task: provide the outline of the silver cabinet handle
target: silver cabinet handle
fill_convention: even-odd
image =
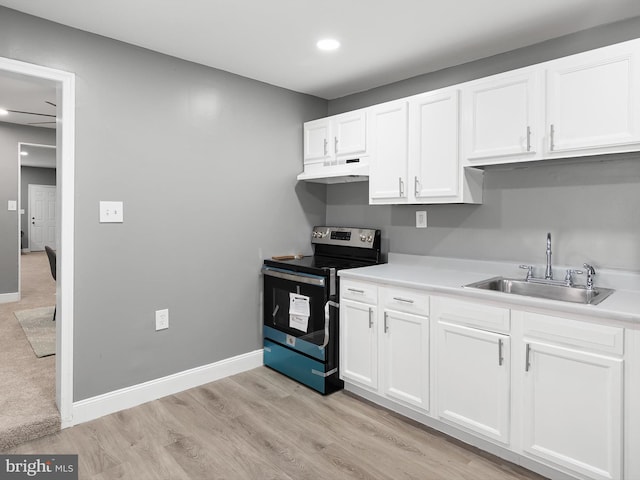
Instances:
[[[326,138],[324,140],[324,155],[325,157],[328,153],[328,142]]]
[[[401,177],[398,178],[399,184],[399,195],[400,197],[404,197],[404,183]]]
[[[347,288],[348,291],[354,293],[363,294],[365,293],[364,290],[357,289],[351,288]]]
[[[373,310],[370,306],[369,308],[369,328],[371,329],[373,326],[373,321],[372,316]]]
[[[525,368],[525,372],[528,372],[530,368],[530,354],[531,348],[529,343],[527,343],[526,345],[526,349]]]
[[[338,153],[338,136],[334,137],[334,153]]]
[[[527,126],[527,152],[530,152],[531,150],[531,127],[529,126]]]
[[[552,123],[550,126],[550,151],[554,151],[555,147],[554,143],[555,129],[554,125]]]
[[[500,339],[498,341],[498,362],[499,366],[502,366],[503,364],[504,359],[503,356],[503,341],[504,340]]]
[[[415,176],[414,179],[414,193],[417,198],[419,195],[419,189],[420,183],[417,176]]]
[[[399,297],[393,297],[393,301],[394,300],[405,303],[413,304],[414,302],[415,301],[411,299],[407,299]]]
[[[388,315],[386,311],[384,314],[384,333],[387,333],[388,329],[387,315]]]

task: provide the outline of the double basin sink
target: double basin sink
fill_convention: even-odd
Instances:
[[[513,279],[502,277],[496,277],[469,284],[464,286],[466,288],[474,288],[511,294],[528,296],[552,300],[564,301],[581,304],[596,305],[601,302],[615,291],[611,289],[595,287],[588,289],[584,286],[572,286],[532,282],[532,281]]]

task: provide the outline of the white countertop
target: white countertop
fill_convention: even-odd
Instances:
[[[636,272],[600,269],[596,266],[595,286],[615,289],[614,293],[597,305],[586,305],[470,288],[463,288],[464,285],[497,276],[525,279],[526,272],[520,269],[518,264],[503,262],[494,262],[389,253],[389,263],[367,267],[340,270],[339,275],[343,278],[425,290],[436,293],[472,298],[501,303],[510,308],[526,307],[547,310],[551,313],[555,312],[583,316],[602,322],[640,329],[640,274]],[[554,265],[554,272],[562,272],[555,277],[564,276],[565,267]],[[575,279],[577,284],[584,283],[584,274]],[[535,270],[535,274],[539,277],[539,270]]]

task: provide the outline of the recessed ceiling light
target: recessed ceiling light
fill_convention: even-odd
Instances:
[[[317,42],[317,48],[324,51],[332,51],[338,49],[340,46],[340,42],[335,39],[327,38],[328,39],[323,39]]]
[[[22,156],[27,156],[30,154],[26,151],[21,151],[20,154]]]
[[[9,112],[7,110],[0,108],[0,115],[8,115]]]

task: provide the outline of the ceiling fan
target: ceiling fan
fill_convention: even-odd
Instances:
[[[22,111],[20,110],[6,109],[5,108],[6,112],[19,114],[39,116],[42,117],[48,117],[54,119],[49,121],[29,122],[25,123],[28,125],[35,125],[56,124],[56,114],[48,114],[36,112]],[[54,107],[57,107],[57,105],[49,101],[44,102]]]

